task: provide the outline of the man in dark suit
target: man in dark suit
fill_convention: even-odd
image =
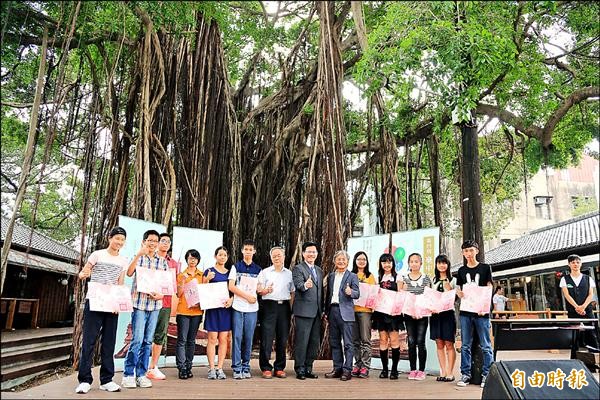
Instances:
[[[302,253],[304,261],[293,268],[292,273],[293,282],[296,290],[292,311],[295,322],[295,368],[297,378],[303,380],[307,378],[314,379],[319,377],[312,372],[313,363],[317,355],[320,343],[321,318],[323,314],[323,273],[320,267],[314,264],[318,254],[316,242],[305,242],[302,246]]]
[[[326,313],[329,324],[329,340],[332,353],[333,365],[333,370],[325,375],[326,378],[339,378],[343,381],[350,380],[353,360],[353,325],[355,320],[354,305],[353,299],[359,298],[359,286],[358,277],[347,269],[349,261],[349,255],[345,250],[335,252],[334,259],[336,271],[329,273],[327,280]],[[342,353],[342,338],[344,344]]]

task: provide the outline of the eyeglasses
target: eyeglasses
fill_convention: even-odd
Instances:
[[[163,239],[159,241],[161,242],[159,243],[164,244],[169,244],[172,242],[168,239]]]
[[[146,242],[154,243],[158,243],[158,240],[152,239],[146,239]]]
[[[305,251],[306,254],[316,254],[319,252],[315,251]]]

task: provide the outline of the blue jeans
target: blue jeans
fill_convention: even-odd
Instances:
[[[160,310],[150,311],[140,310],[134,307],[131,321],[132,329],[132,337],[126,357],[124,365],[124,377],[134,376],[139,377],[145,376],[148,369],[149,361],[154,334],[159,313]]]
[[[493,361],[493,354],[490,336],[490,320],[488,316],[476,316],[460,315],[461,335],[462,344],[461,349],[461,364],[460,369],[462,375],[471,377],[471,362],[472,358],[471,352],[473,337],[473,327],[478,335],[483,355],[483,359],[482,376],[487,376]]]
[[[251,355],[253,336],[257,321],[257,312],[241,312],[233,309],[232,326],[232,350],[231,354],[232,360],[232,369],[234,373],[250,372],[250,366],[249,364]]]

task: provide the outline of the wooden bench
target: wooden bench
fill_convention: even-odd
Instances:
[[[39,311],[39,299],[11,298],[0,298],[2,314],[7,314],[5,326],[5,330],[15,330],[12,326],[13,324],[15,313],[31,314],[31,328],[38,328],[37,324]],[[17,303],[19,307],[17,310]]]

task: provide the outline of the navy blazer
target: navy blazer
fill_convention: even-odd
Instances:
[[[355,321],[354,304],[353,299],[357,299],[360,297],[359,284],[358,278],[356,274],[346,270],[343,275],[338,294],[339,298],[339,305],[341,316],[344,321]],[[326,313],[329,315],[330,308],[333,295],[333,291],[335,275],[335,271],[329,274],[327,280]],[[346,286],[350,286],[351,290],[351,295],[347,295],[345,292]]]

